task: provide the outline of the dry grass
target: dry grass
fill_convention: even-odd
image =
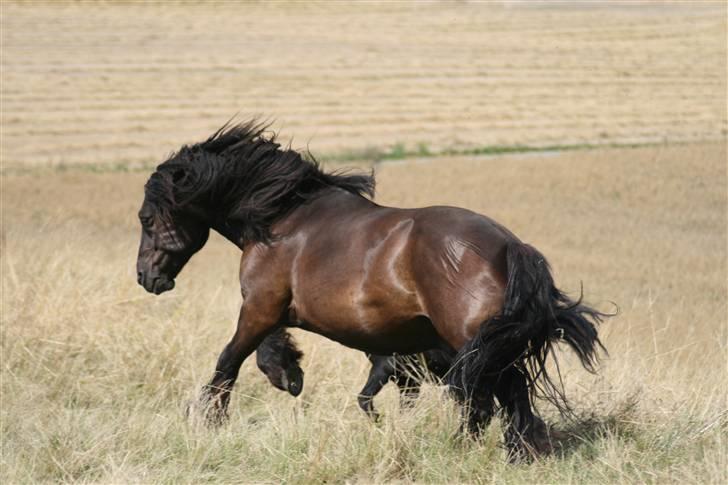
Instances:
[[[570,1],[559,5],[458,2],[355,4],[301,2],[150,5],[119,2],[58,4],[2,1],[0,153],[2,164],[0,419],[2,484],[47,481],[117,483],[284,482],[675,483],[728,483],[727,339],[726,146],[726,135],[725,2],[611,2],[607,7]],[[529,465],[507,465],[496,425],[478,443],[456,438],[457,412],[439,388],[430,385],[414,410],[400,413],[393,388],[377,397],[385,419],[377,426],[364,419],[354,400],[369,368],[363,355],[311,334],[296,334],[305,350],[306,389],[297,400],[272,389],[250,361],[245,364],[233,398],[231,423],[215,432],[182,418],[182,408],[211,374],[217,354],[230,336],[239,305],[237,249],[215,236],[183,272],[173,293],[153,298],[136,285],[134,270],[139,229],[135,218],[147,174],[115,169],[158,162],[163,155],[210,132],[237,111],[276,116],[301,147],[309,141],[316,154],[462,150],[495,145],[594,144],[670,141],[657,146],[494,157],[434,157],[377,164],[379,203],[402,206],[457,204],[495,217],[550,257],[561,287],[575,293],[583,280],[588,299],[604,308],[613,299],[623,311],[602,328],[610,354],[598,377],[587,375],[564,354],[564,381],[584,420],[558,424],[574,434],[563,454]],[[69,165],[90,163],[110,168],[105,174]]]
[[[240,300],[236,281],[237,249],[215,237],[182,274],[173,293],[159,297],[148,296],[133,281],[138,228],[134,216],[145,174],[68,172],[4,176],[2,270],[2,477],[5,484],[45,480],[90,482],[311,481],[540,482],[669,482],[720,483],[726,481],[726,212],[725,143],[574,152],[558,155],[416,161],[382,164],[378,168],[380,202],[408,206],[436,203],[460,204],[496,217],[549,256],[562,286],[574,292],[582,279],[591,302],[618,301],[623,312],[602,329],[611,355],[598,378],[586,374],[566,356],[565,384],[586,419],[579,425],[560,423],[577,434],[564,455],[530,465],[507,465],[495,425],[480,444],[456,439],[457,413],[438,388],[430,387],[412,412],[399,412],[393,388],[377,399],[386,414],[380,426],[369,423],[356,407],[355,398],[369,368],[363,355],[311,334],[297,334],[306,352],[304,393],[297,400],[272,389],[251,362],[246,362],[233,399],[231,424],[215,432],[184,420],[181,407],[210,375],[218,351],[229,336]]]

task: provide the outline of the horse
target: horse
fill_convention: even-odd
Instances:
[[[373,201],[375,182],[373,173],[325,172],[314,158],[280,145],[264,124],[253,121],[236,124],[227,123],[202,142],[183,146],[157,167],[146,182],[140,214],[141,236],[137,261],[137,281],[146,291],[157,294],[174,289],[176,276],[215,230],[242,250],[239,273],[242,302],[235,333],[219,355],[213,376],[200,395],[205,417],[212,426],[226,420],[230,394],[244,360],[277,328],[296,327],[319,334],[354,349],[377,355],[409,354],[438,349],[455,354],[447,380],[454,396],[463,406],[465,428],[476,435],[491,421],[497,400],[505,414],[505,442],[510,458],[533,457],[550,451],[531,401],[537,396],[546,397],[563,409],[569,404],[547,370],[546,360],[556,343],[565,342],[576,354],[586,371],[595,372],[601,345],[596,328],[606,315],[556,288],[548,262],[540,252],[492,219],[463,208],[441,206],[407,209],[382,206]]]
[[[384,355],[366,354],[371,366],[366,383],[358,395],[358,403],[363,412],[376,422],[380,417],[373,405],[373,399],[387,383],[392,382],[398,386],[401,407],[410,407],[419,395],[421,383],[427,379],[440,383],[444,382],[447,374],[451,367],[454,353],[439,349],[431,349],[416,355]],[[296,398],[303,389],[303,372],[300,366],[300,360],[304,355],[296,346],[290,334],[283,328],[279,328],[264,339],[256,350],[256,360],[258,368],[266,375],[272,385],[280,390],[286,391]]]

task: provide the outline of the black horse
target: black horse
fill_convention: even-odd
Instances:
[[[476,432],[488,423],[498,399],[507,416],[506,442],[514,457],[540,454],[550,451],[531,405],[532,394],[538,389],[565,407],[559,388],[548,375],[545,361],[555,342],[563,340],[575,351],[585,368],[592,371],[599,342],[596,325],[605,315],[569,297],[555,287],[547,261],[535,248],[520,241],[510,230],[484,216],[456,207],[401,209],[379,206],[373,202],[374,180],[372,175],[328,173],[293,150],[283,149],[255,123],[224,127],[202,143],[184,147],[155,169],[145,187],[145,198],[138,216],[143,227],[137,263],[138,281],[148,291],[157,294],[173,289],[174,279],[192,255],[203,247],[212,228],[242,249],[240,279],[243,302],[235,334],[221,354],[213,377],[201,395],[209,421],[216,424],[226,417],[230,392],[242,363],[274,330],[291,325],[326,336],[347,346],[377,355],[410,354],[438,348],[456,354],[447,380],[454,394],[465,406],[468,429]]]

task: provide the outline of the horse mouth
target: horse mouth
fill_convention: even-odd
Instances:
[[[167,279],[163,280],[158,280],[154,282],[153,287],[153,291],[156,296],[164,292],[171,290],[175,287],[175,281],[171,279]]]
[[[159,277],[149,281],[144,281],[143,286],[145,290],[156,295],[159,295],[167,291],[172,290],[175,286],[175,282],[173,279],[169,279],[165,277]]]

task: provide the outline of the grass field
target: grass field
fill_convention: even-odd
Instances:
[[[121,5],[113,2],[95,6],[2,3],[2,183],[1,284],[0,482],[4,483],[59,482],[130,483],[268,482],[601,483],[728,483],[727,321],[728,209],[726,173],[725,5],[672,3],[596,6],[573,2],[556,6],[461,3],[340,5],[333,3],[220,4],[216,8]],[[560,454],[530,464],[508,465],[496,422],[479,442],[458,439],[458,412],[439,386],[429,385],[413,410],[398,410],[396,391],[388,386],[375,401],[384,414],[380,424],[370,423],[357,408],[356,395],[366,379],[369,364],[362,354],[311,334],[295,333],[304,351],[305,389],[296,400],[272,388],[251,361],[245,363],[231,402],[231,423],[215,431],[183,418],[184,405],[210,376],[218,354],[232,333],[240,301],[237,279],[238,250],[216,235],[184,270],[174,291],[155,298],[136,285],[134,267],[139,234],[136,217],[149,167],[181,144],[200,140],[236,112],[274,115],[283,134],[339,167],[342,161],[377,171],[378,203],[397,206],[458,205],[492,216],[549,257],[558,285],[574,295],[583,281],[586,300],[607,311],[614,300],[622,311],[601,328],[608,351],[597,377],[585,373],[568,353],[560,353],[566,389],[583,419],[563,422],[548,405],[540,407],[547,419],[572,436]],[[528,146],[573,149],[504,154]]]

